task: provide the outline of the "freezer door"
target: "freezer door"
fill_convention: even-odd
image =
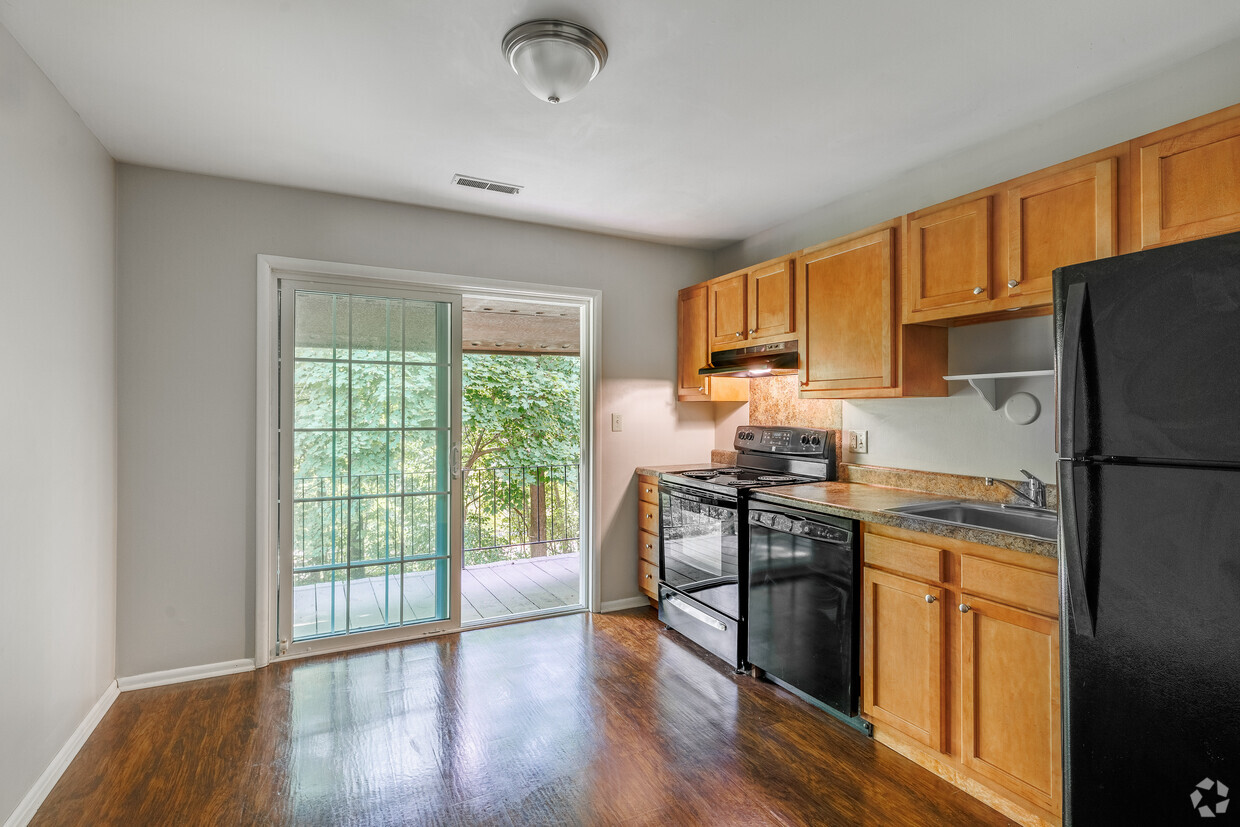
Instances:
[[[1235,426],[1240,405],[1240,233],[1061,268],[1055,278],[1056,345],[1060,408],[1060,457],[1107,456],[1134,457],[1195,462],[1240,462],[1240,429]]]
[[[1074,517],[1081,554],[1076,556],[1071,537],[1061,544],[1063,701],[1065,724],[1065,825],[1197,823],[1197,807],[1221,804],[1217,786],[1199,787],[1204,781],[1222,782],[1224,789],[1240,784],[1240,556],[1240,471],[1061,462],[1066,527]],[[1072,601],[1071,590],[1084,588],[1085,601]],[[1092,612],[1092,630],[1080,614]]]

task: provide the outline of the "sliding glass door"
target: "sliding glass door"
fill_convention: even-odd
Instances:
[[[428,633],[459,625],[459,587],[453,580],[460,568],[459,412],[461,303],[459,296],[387,289],[349,289],[324,283],[280,279],[280,496],[278,625],[282,652],[293,653],[339,647],[338,636],[365,634],[376,641],[408,635],[408,626],[421,625]]]

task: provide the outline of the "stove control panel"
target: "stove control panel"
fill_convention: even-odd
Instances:
[[[742,426],[737,429],[733,447],[739,452],[756,453],[789,454],[813,457],[822,457],[830,455],[835,432],[829,430],[774,426]]]

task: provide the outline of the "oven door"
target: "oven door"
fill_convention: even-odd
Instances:
[[[738,501],[734,498],[727,498],[666,484],[660,484],[660,581],[682,592],[717,591],[714,587],[737,583],[741,572],[741,538]],[[719,605],[714,608],[739,619],[739,608],[732,600],[730,605]]]

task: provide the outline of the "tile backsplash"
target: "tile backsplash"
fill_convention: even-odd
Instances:
[[[791,374],[750,380],[749,424],[793,426],[838,430],[842,427],[842,402],[838,400],[816,399],[803,399],[799,397],[799,375]]]

